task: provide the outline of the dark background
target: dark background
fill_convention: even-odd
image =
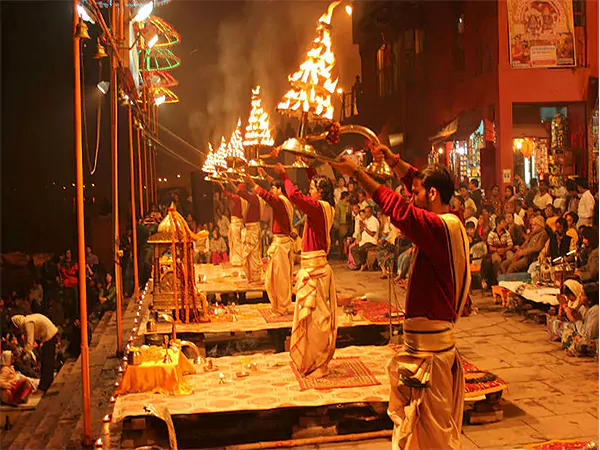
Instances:
[[[2,252],[64,251],[75,244],[74,210],[75,178],[73,131],[72,3],[68,1],[1,1],[1,44]],[[191,1],[175,0],[163,6],[156,7],[153,13],[171,23],[182,36],[182,42],[171,49],[183,60],[181,66],[172,72],[181,85],[173,89],[181,100],[179,104],[161,106],[159,110],[160,123],[204,152],[207,140],[218,144],[221,135],[230,136],[240,114],[245,121],[249,111],[250,88],[257,84],[262,86],[263,100],[277,126],[286,126],[282,118],[272,111],[287,88],[287,75],[296,70],[303,55],[315,35],[316,20],[326,10],[328,1]],[[86,42],[84,50],[85,104],[87,131],[87,152],[93,164],[96,135],[96,109],[101,101],[101,133],[97,170],[92,176],[86,160],[85,184],[87,228],[98,215],[110,213],[111,183],[109,98],[101,96],[95,86],[100,79],[108,79],[108,59],[101,72],[93,58],[98,25],[88,25],[92,40]],[[357,51],[351,43],[351,20],[339,7],[334,16],[334,43],[341,80],[349,88],[358,70]],[[126,109],[120,107],[120,169],[121,219],[127,220],[129,192],[129,172]],[[189,186],[190,173],[197,169],[161,152],[157,162],[157,177],[168,177],[170,186]],[[202,155],[162,131],[161,138],[168,146],[199,167]]]

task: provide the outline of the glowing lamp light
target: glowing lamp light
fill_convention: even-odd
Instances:
[[[97,85],[97,89],[104,95],[106,95],[110,87],[110,83],[107,81],[100,81]]]
[[[353,12],[353,7],[350,5],[346,5],[345,10],[349,17],[350,16],[351,16]]]
[[[338,88],[336,91],[337,93],[341,95],[342,93],[343,95],[343,90],[342,88]]]
[[[157,34],[156,34],[148,41],[147,46],[147,47],[151,49],[158,41],[158,39],[159,39]]]
[[[141,6],[137,13],[133,19],[134,22],[141,22],[145,20],[149,17],[153,10],[153,2],[151,1]]]
[[[77,4],[77,12],[79,17],[83,20],[92,24],[95,24],[95,22],[91,16],[86,9],[81,4]]]
[[[102,448],[103,446],[103,442],[101,438],[98,438],[95,444],[96,449],[97,448]]]
[[[103,423],[104,421],[105,423],[110,422],[110,415],[106,414],[103,419]]]
[[[438,150],[438,152],[440,155],[444,153],[443,147],[442,149],[441,146]]]
[[[166,99],[166,96],[164,95],[162,95],[154,99],[154,104],[158,106],[164,103]]]

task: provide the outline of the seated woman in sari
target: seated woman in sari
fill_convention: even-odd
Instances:
[[[561,343],[562,347],[569,356],[593,356],[597,354],[598,337],[599,329],[598,285],[596,283],[590,284],[584,286],[585,293],[581,300],[581,308],[585,308],[582,315],[581,319],[575,322],[574,326],[564,330],[561,337]]]
[[[569,354],[577,356],[595,352],[595,344],[598,338],[598,285],[583,286],[575,280],[566,280],[564,286],[564,295],[557,296],[560,305],[558,317],[548,319],[548,330],[552,340],[560,341]]]

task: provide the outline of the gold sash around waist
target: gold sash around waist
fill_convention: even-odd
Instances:
[[[454,325],[452,322],[437,320],[431,320],[420,317],[418,318],[405,319],[403,326],[404,342],[405,350],[412,353],[426,352],[427,353],[439,353],[451,350],[455,347],[454,332]]]
[[[301,269],[313,269],[320,268],[328,264],[327,259],[327,253],[323,250],[316,250],[318,251],[301,252]]]
[[[286,244],[292,242],[292,238],[288,235],[280,234],[274,234],[273,236],[272,243],[275,244]]]
[[[246,222],[245,225],[246,229],[250,229],[251,230],[256,229],[260,229],[260,222]]]
[[[235,216],[231,216],[231,223],[232,225],[235,224],[243,225],[244,223],[242,218]]]

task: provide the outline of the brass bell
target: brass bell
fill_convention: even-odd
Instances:
[[[80,19],[77,25],[74,37],[76,38],[89,40],[90,38],[87,25],[85,23],[82,19]]]
[[[385,160],[379,161],[373,161],[365,168],[365,172],[377,178],[383,178],[387,179],[393,177],[393,171]]]
[[[109,55],[106,52],[105,48],[102,44],[100,38],[97,38],[97,42],[96,53],[94,54],[93,59],[100,59],[105,58]]]

